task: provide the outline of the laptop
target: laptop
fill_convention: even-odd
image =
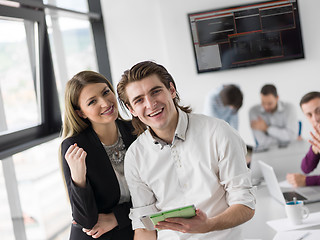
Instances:
[[[260,160],[257,162],[259,162],[260,168],[268,189],[271,196],[276,200],[282,204],[284,204],[287,202],[292,201],[294,197],[298,200],[304,201],[305,204],[310,203],[316,202],[320,202],[320,186],[312,187],[289,188],[290,191],[283,191],[280,186],[275,173],[273,167]]]

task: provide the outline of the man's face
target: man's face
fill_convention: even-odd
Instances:
[[[261,98],[261,104],[265,111],[271,113],[275,112],[277,108],[278,98],[271,94],[266,95],[260,94]]]
[[[126,87],[126,92],[130,105],[128,107],[133,116],[137,117],[145,124],[151,127],[154,132],[158,135],[158,131],[165,131],[175,129],[177,123],[178,115],[176,108],[174,104],[173,100],[176,96],[176,91],[173,85],[174,84],[170,84],[170,89],[167,89],[161,81],[158,76],[154,74],[141,80],[135,82],[129,83]]]
[[[314,126],[317,124],[320,124],[320,98],[315,98],[306,103],[302,104],[301,107],[303,112],[311,124]]]

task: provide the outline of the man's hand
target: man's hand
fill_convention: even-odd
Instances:
[[[210,231],[210,227],[208,223],[208,219],[206,214],[202,211],[200,209],[196,209],[196,216],[195,216],[191,218],[168,218],[164,221],[159,222],[155,227],[158,229],[169,229],[185,233],[205,233]]]
[[[168,218],[164,221],[158,223],[155,227],[159,229],[169,229],[185,233],[205,233],[213,231],[222,230],[234,227],[239,225],[247,221],[253,217],[255,210],[241,204],[234,204],[227,208],[226,210],[214,217],[208,218],[206,214],[202,211],[200,209],[196,209],[196,216],[188,219],[184,218]]]
[[[98,238],[105,233],[108,232],[114,228],[118,225],[118,223],[114,214],[112,213],[108,213],[110,214],[99,214],[98,216],[98,220],[94,227],[91,229],[86,229],[84,228],[82,229],[85,233],[93,238]]]
[[[319,154],[320,152],[320,124],[316,124],[318,125],[314,125],[313,127],[315,131],[314,133],[310,132],[312,138],[313,139],[308,141],[311,143],[313,152],[316,154]]]
[[[267,132],[268,126],[264,120],[260,117],[259,116],[257,120],[252,120],[251,123],[251,128],[255,130],[259,130],[265,132]]]
[[[301,187],[306,186],[306,176],[302,174],[294,173],[291,173],[287,174],[286,178],[289,183],[295,187]]]

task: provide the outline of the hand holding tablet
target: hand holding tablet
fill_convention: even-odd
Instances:
[[[184,207],[172,209],[171,210],[163,211],[157,213],[144,216],[143,215],[140,219],[145,226],[147,230],[155,230],[154,225],[156,225],[158,222],[163,221],[167,218],[177,217],[186,218],[190,218],[196,215],[196,209],[194,205],[190,205]]]

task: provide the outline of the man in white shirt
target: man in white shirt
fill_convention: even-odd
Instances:
[[[261,104],[262,105],[258,104],[252,107],[249,112],[249,117],[252,130],[253,134],[256,144],[256,149],[261,150],[266,150],[273,146],[277,146],[281,147],[286,146],[293,140],[297,139],[298,135],[298,122],[296,114],[296,110],[292,104],[283,102],[279,100],[279,97],[275,86],[271,84],[267,84],[262,87],[260,94],[261,100]]]
[[[117,87],[118,94],[122,105],[126,106],[133,116],[132,122],[139,136],[127,151],[125,159],[125,175],[132,199],[133,206],[130,215],[135,233],[135,240],[152,239],[229,239],[241,239],[240,225],[253,217],[255,204],[254,189],[251,183],[251,176],[245,160],[246,146],[237,132],[224,121],[206,116],[192,113],[190,108],[178,104],[179,98],[173,78],[164,67],[153,62],[146,61],[136,64],[129,70],[125,71]],[[194,204],[196,208],[196,216],[190,219],[180,218],[171,218],[159,223],[154,227],[162,231],[147,231],[139,218],[143,215],[184,206]]]

